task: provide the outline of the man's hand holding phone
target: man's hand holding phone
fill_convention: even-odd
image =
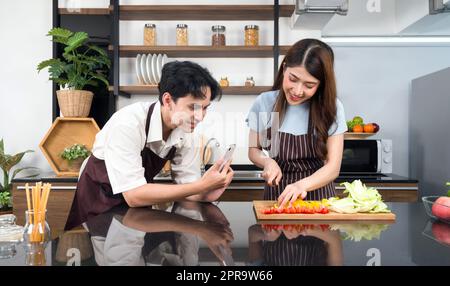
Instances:
[[[214,165],[209,168],[205,173],[201,179],[202,183],[205,188],[205,191],[221,191],[220,194],[224,191],[227,186],[231,183],[233,176],[233,171],[230,166],[231,162],[232,155],[234,151],[234,147],[230,146],[225,154],[223,158],[215,162]]]

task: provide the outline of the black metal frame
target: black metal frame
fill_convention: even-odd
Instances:
[[[278,71],[278,61],[280,52],[279,45],[279,0],[274,0],[274,45],[273,50],[274,70],[274,79],[275,81]]]
[[[57,85],[54,81],[52,84],[52,122],[56,120],[60,113],[60,111],[57,100],[56,92],[57,88]],[[58,0],[53,0],[52,7],[52,23],[53,21],[52,27],[59,27],[60,25],[60,16],[58,10]],[[59,53],[59,46],[57,43],[53,43],[52,48],[52,56],[53,58],[57,58]]]

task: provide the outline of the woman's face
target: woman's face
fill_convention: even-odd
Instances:
[[[298,105],[304,102],[313,96],[316,92],[320,83],[320,81],[314,77],[302,66],[295,67],[286,67],[284,72],[283,83],[283,88],[286,98],[287,102],[291,105]]]

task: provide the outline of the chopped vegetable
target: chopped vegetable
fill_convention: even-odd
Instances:
[[[328,205],[328,200],[325,199],[321,201],[305,201],[301,199],[297,199],[294,203],[286,207],[279,207],[278,204],[274,204],[273,206],[262,211],[265,214],[279,214],[283,213],[292,214],[311,214],[318,213],[325,214],[329,212]]]
[[[350,240],[357,241],[366,240],[379,239],[381,232],[388,229],[389,225],[385,224],[334,224],[329,226],[331,230],[339,230],[344,240]]]
[[[387,206],[382,200],[381,196],[378,191],[374,188],[370,187],[366,187],[360,180],[356,180],[351,183],[346,182],[341,184],[345,186],[344,194],[349,193],[347,197],[342,199],[336,198],[331,198],[327,201],[330,205],[330,210],[340,213],[348,213],[367,212],[371,213],[390,212],[387,207]]]

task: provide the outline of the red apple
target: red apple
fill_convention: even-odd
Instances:
[[[374,123],[370,123],[374,126],[374,133],[377,133],[378,132],[380,128],[378,124]]]
[[[450,225],[446,224],[447,223],[439,222],[437,221],[432,224],[432,232],[435,238],[440,242],[450,245]]]
[[[432,214],[439,218],[450,221],[450,197],[439,197],[434,203],[432,207]]]

